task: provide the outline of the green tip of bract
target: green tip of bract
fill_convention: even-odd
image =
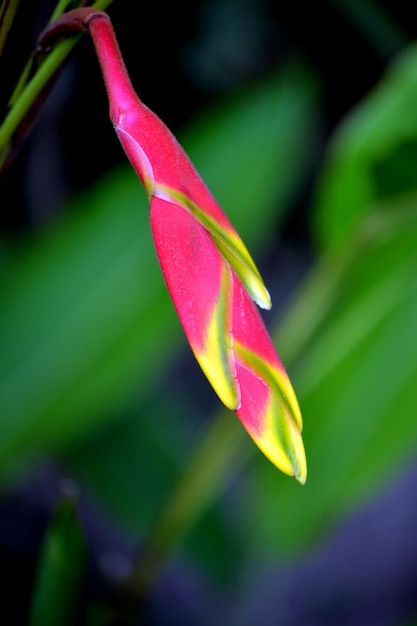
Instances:
[[[307,478],[307,470],[306,457],[301,432],[293,418],[287,411],[282,409],[281,403],[271,399],[270,407],[266,417],[265,429],[260,436],[253,437],[259,447],[274,465],[284,473],[295,478],[300,484],[304,485]]]
[[[307,474],[305,473],[299,472],[299,473],[295,475],[296,480],[303,486],[305,485],[307,477]]]
[[[234,233],[226,233],[220,239],[215,232],[214,243],[236,274],[244,287],[252,299],[260,308],[268,310],[271,309],[271,297],[253,260],[240,238]]]
[[[271,440],[265,444],[258,440],[257,443],[259,447],[274,465],[284,473],[296,479],[300,484],[304,485],[307,478],[307,469],[305,452],[301,434],[298,431],[293,433],[284,441],[280,436],[279,441],[274,437],[275,441],[271,444]]]
[[[259,307],[266,310],[270,310],[272,306],[271,298],[269,293],[262,281],[261,283],[256,285],[256,289],[249,290],[250,295]]]

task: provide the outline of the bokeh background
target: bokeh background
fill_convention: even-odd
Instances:
[[[417,623],[417,456],[417,35],[412,3],[344,0],[278,2],[263,0],[201,0],[192,4],[127,3],[115,0],[109,9],[131,77],[140,96],[174,131],[253,254],[271,292],[274,308],[263,316],[299,397],[310,476],[304,488],[281,474],[258,452],[231,412],[229,421],[192,357],[167,294],[153,250],[145,194],[123,154],[109,122],[104,88],[90,40],[81,40],[58,79],[35,128],[1,182],[0,359],[0,497],[1,609],[10,624],[28,624],[45,538],[53,536],[63,552],[62,562],[83,563],[79,592],[66,614],[69,624],[120,624],[118,587],[139,560],[145,540],[194,458],[193,453],[221,423],[228,445],[210,448],[213,477],[141,606],[136,608],[133,623],[159,625],[401,626]],[[0,65],[2,111],[30,52],[54,7],[53,1],[22,2]],[[78,557],[80,527],[88,557]],[[76,503],[79,524],[69,503]]]

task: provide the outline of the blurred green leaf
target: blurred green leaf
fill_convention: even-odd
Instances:
[[[160,506],[178,479],[185,455],[190,452],[188,445],[192,444],[195,433],[186,436],[181,427],[181,421],[187,408],[186,402],[180,403],[176,397],[170,398],[160,397],[156,394],[147,401],[140,402],[133,412],[124,419],[111,424],[67,449],[62,457],[63,461],[87,492],[93,493],[113,513],[127,530],[137,532],[149,526],[155,514],[155,509]]]
[[[39,559],[30,612],[29,622],[30,626],[64,626],[76,623],[77,613],[79,609],[80,593],[84,579],[86,563],[86,548],[83,534],[78,518],[74,495],[64,495],[58,506],[46,535]]]
[[[315,234],[321,246],[327,248],[342,244],[351,234],[362,218],[378,202],[399,195],[410,193],[417,188],[416,168],[417,158],[417,119],[415,113],[417,106],[417,47],[413,46],[398,55],[376,88],[347,117],[337,130],[331,143],[317,189],[314,218]]]
[[[0,322],[1,359],[0,364],[0,413],[3,417],[0,426],[0,475],[17,461],[51,448],[61,448],[121,411],[134,393],[141,394],[158,380],[180,342],[180,327],[162,281],[152,246],[145,195],[131,169],[127,167],[109,175],[88,193],[75,199],[61,219],[44,234],[17,251],[9,263],[1,291]],[[285,198],[306,171],[306,149],[298,153],[293,147],[293,137],[289,131],[282,137],[282,129],[290,124],[299,143],[314,117],[315,93],[309,76],[297,69],[288,69],[219,112],[214,109],[201,126],[194,125],[191,158],[197,153],[202,176],[210,167],[214,179],[223,180],[223,190],[216,194],[227,202],[225,208],[238,227],[245,226],[249,242],[270,230],[271,221],[278,222],[284,211],[284,201],[278,213],[270,207],[278,180],[287,179],[280,196]],[[311,135],[303,140],[311,147]],[[224,150],[227,155],[225,162],[220,156]],[[251,118],[252,126],[244,132]]]
[[[77,210],[70,211],[45,234],[22,250],[9,265],[6,278],[2,286],[2,300],[0,310],[0,331],[2,350],[0,365],[0,413],[3,417],[0,427],[0,473],[17,458],[41,451],[50,446],[63,446],[116,413],[134,390],[140,393],[157,380],[157,371],[169,363],[170,354],[179,338],[179,327],[162,283],[149,232],[147,202],[132,171],[126,168],[111,175],[93,191],[76,201]],[[165,362],[161,362],[161,351],[165,354]]]
[[[321,321],[316,323],[314,332],[294,360],[284,349],[283,358],[289,357],[291,375],[304,416],[304,438],[309,464],[309,477],[305,488],[297,489],[288,481],[283,481],[267,464],[259,463],[250,493],[249,526],[257,525],[256,537],[250,532],[251,539],[270,551],[272,545],[282,554],[302,550],[327,531],[330,524],[375,489],[380,488],[402,469],[415,451],[417,442],[417,423],[415,419],[417,372],[417,337],[414,329],[417,313],[417,194],[388,204],[367,221],[343,253],[333,254],[313,277],[314,284],[328,280],[335,285],[334,275],[340,279],[329,300],[323,290]],[[308,324],[310,300],[316,294],[310,283],[299,295],[294,306],[304,309],[304,323]],[[275,341],[285,347],[285,329],[291,327],[291,308]],[[266,510],[268,515],[261,518],[257,512]]]

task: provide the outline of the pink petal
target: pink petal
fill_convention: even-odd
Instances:
[[[189,213],[179,206],[154,197],[151,202],[151,226],[158,258],[171,296],[188,340],[199,363],[214,389],[226,406],[234,410],[239,402],[239,393],[235,379],[235,369],[232,354],[231,313],[232,284],[230,269],[214,244],[209,234]]]

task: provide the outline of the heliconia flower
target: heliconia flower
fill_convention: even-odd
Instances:
[[[109,100],[110,116],[119,139],[149,197],[151,227],[156,250],[163,274],[183,328],[195,356],[207,378],[223,403],[236,413],[254,441],[269,459],[286,474],[294,476],[303,485],[306,479],[306,458],[301,436],[302,422],[299,406],[291,384],[254,302],[268,310],[271,305],[269,294],[251,257],[236,231],[211,194],[181,147],[162,121],[141,102],[131,85],[109,17],[103,12],[85,8],[71,11],[54,22],[41,39],[41,44],[69,31],[84,30],[92,37],[103,75]]]

